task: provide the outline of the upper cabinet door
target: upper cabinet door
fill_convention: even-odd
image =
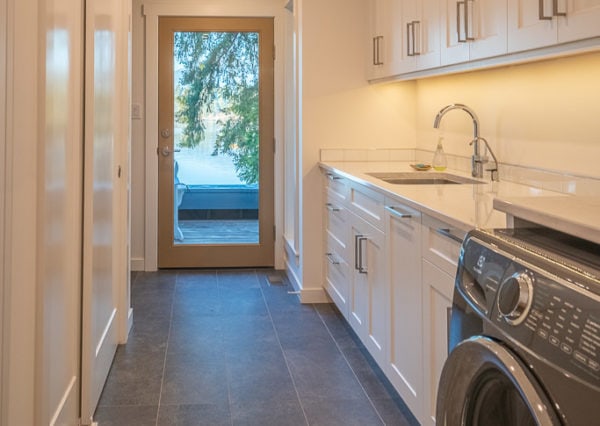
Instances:
[[[509,52],[514,52],[543,47],[559,43],[564,43],[600,36],[600,0],[544,0],[540,2],[534,2],[527,0],[509,0],[508,41]]]
[[[553,0],[543,0],[542,2],[527,0],[508,0],[508,52],[514,52],[547,46],[556,43],[557,39],[557,23],[553,16]]]
[[[367,79],[371,80],[381,78],[389,74],[391,55],[391,39],[391,29],[393,20],[389,13],[392,0],[368,0],[369,14],[369,24],[370,36],[368,52],[368,56]]]
[[[474,40],[470,44],[470,60],[473,60],[505,54],[507,51],[507,4],[506,0],[480,0],[478,1],[473,1],[469,11],[472,15],[471,21],[472,25],[471,29]]]
[[[442,36],[441,57],[441,65],[446,65],[506,54],[507,48],[507,4],[505,0],[443,0],[441,15],[441,32]]]
[[[567,14],[563,17],[558,16],[558,42],[560,43],[595,37],[600,35],[600,0],[567,0],[566,10],[558,10]]]

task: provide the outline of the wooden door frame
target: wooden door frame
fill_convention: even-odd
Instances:
[[[173,157],[158,155],[156,161],[159,165],[159,179],[158,190],[159,204],[158,215],[159,219],[158,230],[159,267],[257,267],[274,265],[274,138],[274,60],[273,56],[274,36],[274,23],[272,18],[253,17],[159,17],[159,54],[162,58],[159,63],[159,122],[155,132],[164,129],[170,129],[171,136],[167,139],[159,138],[159,149],[166,147],[173,149],[174,141],[173,78],[173,41],[175,32],[248,32],[257,33],[259,38],[259,153],[260,157],[259,168],[259,239],[257,243],[180,245],[174,243],[173,229],[174,215]]]
[[[144,100],[144,135],[137,135],[144,140],[145,183],[143,187],[144,193],[144,259],[133,259],[136,263],[136,269],[142,269],[146,271],[156,271],[158,255],[158,167],[156,159],[156,150],[158,146],[158,71],[158,18],[164,16],[213,16],[274,17],[277,52],[275,63],[275,154],[274,158],[275,174],[275,223],[276,229],[275,252],[275,267],[280,270],[284,268],[283,229],[283,198],[284,194],[283,175],[284,105],[284,61],[279,59],[285,57],[284,45],[285,17],[288,12],[283,6],[259,5],[241,1],[237,5],[224,4],[206,5],[175,1],[168,4],[143,4],[142,13],[145,22],[144,31],[144,40],[145,58],[141,72],[145,74],[145,83],[140,90],[144,93],[133,93]]]

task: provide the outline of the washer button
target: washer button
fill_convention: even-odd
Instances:
[[[599,363],[595,361],[590,359],[589,361],[588,359],[588,365],[592,370],[596,371],[600,371],[600,365]]]
[[[560,342],[558,338],[552,335],[549,337],[549,341],[552,345],[556,346],[559,346]]]
[[[547,339],[548,337],[548,332],[546,330],[542,329],[538,329],[537,334],[543,339]]]
[[[569,354],[573,353],[572,352],[572,347],[564,343],[563,342],[560,346],[561,350],[566,353]]]
[[[579,352],[575,350],[574,354],[574,358],[578,361],[584,364],[587,364],[587,357]]]

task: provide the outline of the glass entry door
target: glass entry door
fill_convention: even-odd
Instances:
[[[159,18],[159,145],[158,149],[159,185],[159,267],[217,267],[272,266],[274,245],[273,204],[273,20],[269,18],[172,18]]]

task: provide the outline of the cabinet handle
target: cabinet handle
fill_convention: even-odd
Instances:
[[[342,179],[342,177],[337,176],[331,173],[326,173],[327,177],[331,180],[333,181]]]
[[[565,12],[559,12],[558,9],[558,0],[553,0],[553,15],[556,16],[567,16],[567,13]]]
[[[373,38],[373,65],[383,65],[383,61],[381,61],[380,54],[380,43],[383,38],[383,36],[377,36]]]
[[[407,56],[415,56],[420,54],[416,47],[417,43],[417,35],[420,35],[420,21],[413,21],[407,24]]]
[[[420,21],[413,21],[412,24],[412,29],[413,51],[413,55],[420,55],[421,53],[421,34]],[[419,48],[417,50],[417,46],[418,44]]]
[[[404,219],[405,218],[412,218],[412,214],[409,213],[401,210],[400,208],[393,206],[385,206],[385,210],[396,216]]]
[[[539,20],[552,20],[553,18],[553,16],[546,16],[544,13],[544,1],[546,0],[539,0],[539,7],[538,5],[539,11]],[[556,2],[556,0],[555,0],[555,4]]]
[[[449,229],[438,228],[435,232],[441,235],[461,244],[463,243],[463,239],[451,233],[451,230]]]
[[[363,235],[358,234],[354,236],[355,242],[354,248],[355,252],[355,269],[359,271],[359,273],[363,274],[367,274],[367,269],[363,265],[363,257],[362,242],[369,239]]]
[[[458,42],[463,43],[475,40],[475,38],[471,35],[469,30],[470,26],[469,11],[469,1],[473,0],[465,0],[457,2],[457,30]],[[461,5],[463,10],[464,16],[463,22],[464,38],[461,37]]]
[[[339,260],[338,260],[334,257],[333,253],[326,253],[328,260],[332,265],[338,265],[340,264]]]
[[[331,212],[339,212],[341,210],[340,208],[335,206],[331,203],[326,203],[326,208]]]

